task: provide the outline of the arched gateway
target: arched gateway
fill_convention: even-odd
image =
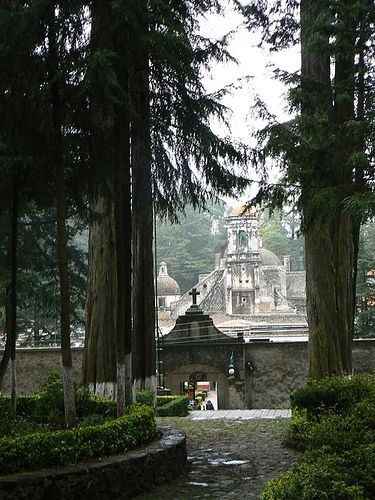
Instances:
[[[211,318],[202,311],[197,305],[193,304],[184,315],[179,317],[173,330],[162,338],[160,353],[165,379],[165,384],[175,395],[185,390],[184,383],[194,384],[204,381],[217,389],[217,404],[219,409],[241,409],[249,407],[248,401],[249,397],[246,390],[244,364],[243,339],[227,336],[215,327]]]

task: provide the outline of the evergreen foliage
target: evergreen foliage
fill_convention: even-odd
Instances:
[[[373,91],[374,3],[366,0],[352,2],[347,0],[329,1],[286,0],[279,2],[254,1],[242,10],[247,17],[250,27],[263,26],[263,41],[276,51],[301,41],[301,73],[290,75],[280,71],[275,74],[292,87],[289,94],[292,119],[286,123],[280,123],[267,110],[263,103],[258,103],[259,115],[269,123],[258,135],[259,148],[255,156],[263,177],[255,201],[266,201],[272,208],[295,202],[299,210],[305,239],[307,279],[307,310],[310,333],[310,375],[314,377],[351,372],[351,341],[354,329],[355,291],[358,252],[359,230],[362,214],[350,211],[350,200],[371,196],[373,185]],[[282,178],[278,184],[269,184],[266,158],[272,158],[280,167]]]
[[[129,450],[151,441],[156,435],[156,425],[153,410],[148,406],[136,405],[130,408],[125,416],[97,425],[88,425],[69,430],[64,430],[37,432],[11,438],[3,438],[0,442],[0,466],[2,473],[12,473],[20,471],[75,464],[81,461],[124,453]]]
[[[303,237],[300,233],[299,220],[293,212],[288,213],[282,210],[277,210],[271,215],[266,211],[263,217],[260,229],[260,234],[262,239],[263,247],[275,253],[281,260],[283,256],[289,255],[291,258],[291,270],[296,271],[300,271],[304,270],[304,241]]]
[[[359,245],[358,270],[357,283],[357,293],[356,297],[357,303],[355,330],[356,336],[363,337],[374,336],[375,332],[375,266],[375,226],[372,219],[362,226],[361,231]]]
[[[278,478],[268,482],[261,496],[262,500],[310,500],[324,498],[369,500],[374,497],[375,489],[374,465],[375,461],[374,429],[375,423],[374,377],[359,375],[351,378],[332,378],[310,382],[307,386],[292,394],[293,413],[288,438],[288,444],[304,452],[297,464]]]
[[[209,212],[199,212],[189,205],[179,219],[179,224],[173,224],[160,221],[157,227],[157,256],[158,264],[163,261],[167,262],[169,275],[175,279],[179,285],[182,293],[188,290],[198,282],[199,274],[209,273],[214,269],[215,259],[215,253],[222,253],[226,242],[226,235],[223,222],[224,210],[224,204],[209,205]]]

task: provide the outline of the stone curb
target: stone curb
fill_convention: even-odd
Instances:
[[[187,462],[186,443],[186,436],[181,432],[168,427],[160,427],[161,436],[159,440],[155,441],[144,447],[121,455],[109,457],[96,461],[58,468],[19,473],[0,477],[0,500],[92,500],[127,500],[162,483],[172,480],[184,471]]]

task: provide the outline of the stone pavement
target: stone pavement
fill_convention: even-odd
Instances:
[[[250,420],[273,419],[291,418],[291,410],[285,409],[254,409],[252,410],[227,410],[205,411],[195,411],[191,412],[189,418],[192,420],[214,420],[218,419],[235,420]]]
[[[171,483],[162,486],[139,498],[141,500],[259,500],[265,484],[268,480],[275,478],[287,470],[296,462],[298,455],[295,451],[285,448],[283,444],[289,423],[287,418],[242,420],[226,419],[194,420],[189,417],[183,418],[179,417],[171,418],[165,417],[159,419],[162,424],[178,428],[187,434],[188,466],[185,474]],[[243,412],[225,411],[197,411],[193,414],[216,414],[225,413],[229,415],[243,414]],[[258,410],[256,414],[262,413]]]

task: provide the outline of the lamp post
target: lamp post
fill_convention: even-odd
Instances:
[[[234,357],[234,352],[231,352],[229,360],[228,373],[229,377],[232,378],[233,378],[235,374]]]

